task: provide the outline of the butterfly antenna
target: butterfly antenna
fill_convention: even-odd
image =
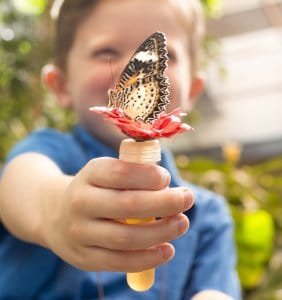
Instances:
[[[112,60],[110,55],[109,57],[109,62],[111,74],[112,83],[112,87],[114,84],[114,78],[112,64]]]
[[[115,86],[114,85],[114,77],[112,65],[112,61],[111,56],[108,57],[110,68],[112,82],[111,87]],[[111,96],[112,89],[109,89],[108,92],[109,99],[109,103],[108,106],[111,107],[116,106],[114,102],[112,97]]]

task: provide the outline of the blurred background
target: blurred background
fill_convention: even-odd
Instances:
[[[238,269],[244,292],[244,299],[275,300],[282,300],[282,117],[282,0],[202,0],[206,10],[207,27],[208,31],[204,43],[205,52],[204,73],[206,87],[194,109],[186,120],[197,130],[167,142],[173,147],[178,167],[183,177],[191,181],[224,195],[227,200],[235,222],[235,237],[238,250]],[[73,116],[58,109],[54,101],[46,92],[41,83],[40,72],[43,65],[47,63],[52,55],[52,25],[49,13],[51,0],[0,0],[0,167],[11,146],[35,128],[49,125],[66,131],[75,121]]]

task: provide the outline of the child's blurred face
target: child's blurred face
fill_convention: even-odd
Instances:
[[[99,1],[92,12],[78,28],[75,39],[67,60],[67,68],[65,78],[67,99],[79,116],[81,124],[93,134],[112,146],[117,147],[123,135],[111,123],[103,121],[103,117],[87,110],[92,106],[108,106],[108,89],[112,88],[117,78],[138,46],[150,35],[157,30],[165,33],[168,41],[169,63],[167,74],[170,81],[170,104],[168,110],[181,106],[184,111],[188,106],[191,82],[189,48],[187,32],[177,17],[168,0],[125,0],[119,1],[113,0]]]

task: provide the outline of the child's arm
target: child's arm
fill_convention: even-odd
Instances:
[[[190,208],[193,201],[193,195],[186,189],[181,188],[171,189],[165,189],[169,182],[169,175],[164,169],[158,166],[127,163],[112,158],[101,158],[92,160],[74,177],[64,175],[52,160],[43,155],[34,153],[27,153],[17,157],[10,162],[4,171],[0,186],[0,218],[9,231],[20,239],[47,247],[69,263],[81,269],[95,271],[101,270],[134,272],[155,267],[169,260],[173,255],[173,247],[167,242],[182,235],[188,229],[188,219],[180,213]],[[117,222],[117,219],[158,217],[163,218],[154,222],[145,224],[129,225]]]

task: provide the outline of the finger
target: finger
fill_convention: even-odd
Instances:
[[[172,216],[187,210],[190,209],[194,201],[192,192],[186,188],[174,188],[156,191],[125,191],[109,190],[101,188],[94,188],[90,186],[86,186],[81,193],[81,197],[82,201],[79,202],[79,209],[92,218],[98,217],[99,218],[121,219],[138,218],[143,219],[148,218]]]
[[[131,189],[146,190],[157,190],[165,188],[170,183],[170,176],[167,170],[159,166],[155,165],[132,163],[125,162],[117,159],[104,157],[104,158],[93,159],[86,165],[82,172],[86,177],[88,182],[93,185],[106,188],[119,189],[123,190],[126,189],[133,190]]]
[[[97,247],[87,247],[83,249],[83,253],[80,257],[77,262],[72,263],[80,269],[88,271],[103,271],[126,272],[138,272],[149,269],[154,268],[167,262],[173,257],[175,252],[174,247],[170,244],[166,243],[160,245],[142,250],[127,251],[113,250],[106,249]]]
[[[175,215],[176,216],[165,218],[147,223],[139,224],[125,224],[111,220],[102,220],[88,221],[85,225],[82,235],[80,230],[76,233],[75,239],[80,239],[80,242],[87,246],[97,246],[109,249],[118,250],[135,250],[147,248],[176,239],[187,231],[189,224],[188,218],[182,214]]]

